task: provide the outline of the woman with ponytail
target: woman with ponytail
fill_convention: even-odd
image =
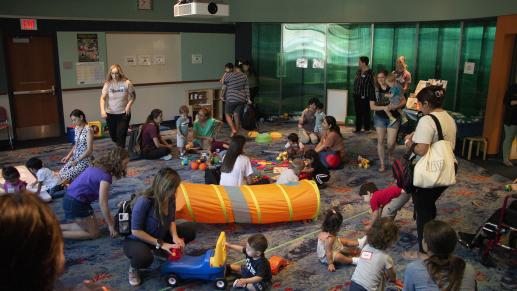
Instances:
[[[141,145],[143,158],[148,159],[159,159],[168,160],[172,159],[171,153],[172,145],[163,140],[162,136],[160,134],[160,124],[163,120],[163,114],[162,110],[158,109],[153,109],[147,118],[146,123],[142,127],[142,143]]]
[[[423,246],[429,256],[426,260],[418,260],[408,264],[405,271],[404,278],[404,291],[428,290],[435,291],[468,291],[477,290],[475,278],[476,273],[474,269],[462,259],[453,255],[457,240],[456,232],[446,223],[441,221],[433,220],[426,224],[424,229]]]
[[[327,163],[327,156],[332,155],[337,155],[340,160],[340,165],[345,159],[345,153],[344,140],[340,132],[340,128],[337,124],[336,119],[332,116],[326,116],[323,121],[322,125],[323,131],[323,135],[321,140],[319,144],[315,147],[315,151],[319,154],[322,162],[326,167],[330,167]]]

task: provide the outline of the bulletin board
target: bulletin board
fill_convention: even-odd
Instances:
[[[133,84],[149,83],[170,82],[181,81],[181,41],[180,34],[176,33],[106,33],[107,61],[107,70],[111,64],[117,64],[121,65],[126,76],[131,80]]]

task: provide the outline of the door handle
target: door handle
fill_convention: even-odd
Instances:
[[[14,90],[13,95],[22,95],[37,94],[41,94],[50,93],[53,95],[55,95],[55,89],[53,85],[50,89],[38,90],[19,91],[15,91]]]

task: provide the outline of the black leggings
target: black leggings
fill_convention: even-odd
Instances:
[[[435,219],[437,210],[436,209],[436,202],[440,196],[448,187],[426,188],[421,188],[415,187],[415,191],[412,195],[412,199],[414,204],[414,209],[416,217],[417,230],[419,246],[419,251],[424,252],[423,248],[422,248],[423,230],[426,223],[434,219]]]
[[[371,127],[371,111],[368,99],[362,99],[359,97],[354,97],[354,103],[356,118],[356,130],[359,131],[361,130],[364,125],[364,127],[365,131],[369,131]]]
[[[164,250],[156,250],[154,245],[151,245],[139,240],[128,238],[126,238],[123,243],[123,248],[125,255],[129,258],[131,267],[138,269],[144,269],[150,267],[154,259],[154,254],[161,255],[166,255]],[[184,241],[186,244],[194,240],[196,236],[196,232],[194,227],[192,223],[184,223],[177,225],[177,232],[179,237],[184,239]],[[165,237],[164,242],[173,244],[171,234],[167,233]]]
[[[314,179],[318,186],[322,186],[323,185],[330,180],[330,176],[329,174],[321,173],[320,174],[316,174],[314,177]]]
[[[150,151],[148,151],[142,154],[142,156],[144,159],[148,159],[152,160],[154,159],[158,159],[167,155],[171,153],[170,149],[169,148],[161,147]]]
[[[127,134],[131,117],[131,115],[126,115],[125,113],[121,114],[109,114],[108,112],[106,120],[109,131],[110,136],[113,142],[120,147],[125,148]]]

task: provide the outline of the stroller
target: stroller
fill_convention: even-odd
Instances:
[[[502,207],[495,211],[489,219],[478,230],[475,234],[471,234],[459,232],[459,242],[466,247],[471,249],[479,247],[481,258],[481,263],[486,266],[491,266],[493,265],[490,254],[496,247],[508,252],[511,256],[517,255],[517,194],[513,194],[505,197]],[[512,199],[513,201],[509,203]]]

